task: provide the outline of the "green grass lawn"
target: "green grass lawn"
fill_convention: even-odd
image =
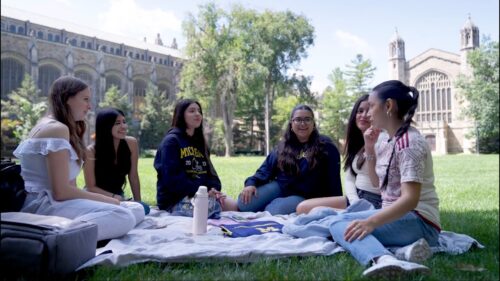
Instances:
[[[423,263],[431,268],[432,272],[430,276],[416,276],[408,280],[499,280],[499,155],[448,155],[434,157],[435,182],[440,200],[441,221],[444,230],[467,234],[475,238],[484,245],[486,249],[473,249],[464,254],[456,256],[445,254],[438,254]],[[100,280],[252,280],[359,280],[364,269],[349,254],[341,253],[332,256],[300,257],[273,259],[263,258],[255,263],[237,263],[232,261],[213,263],[194,262],[177,264],[173,263],[143,263],[121,268],[99,266],[79,272],[76,279]],[[265,157],[240,157],[228,158],[214,157],[213,162],[223,184],[223,191],[235,199],[243,187],[244,179],[254,173]],[[142,158],[139,164],[143,201],[155,205],[156,176],[152,158]],[[79,186],[83,186],[83,175],[78,178]]]

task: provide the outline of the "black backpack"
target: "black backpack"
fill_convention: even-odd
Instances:
[[[21,175],[21,166],[13,161],[9,159],[2,159],[0,166],[0,198],[1,202],[0,206],[1,212],[16,212],[20,211],[24,203],[26,197],[26,193],[24,185],[24,181]]]

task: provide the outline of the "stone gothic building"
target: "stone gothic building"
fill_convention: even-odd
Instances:
[[[171,47],[164,46],[158,33],[155,44],[149,44],[145,41],[135,40],[84,28],[80,26],[12,8],[2,6],[1,25],[1,96],[3,100],[12,91],[20,86],[25,73],[31,75],[43,95],[47,96],[52,82],[61,75],[72,75],[85,81],[90,85],[93,96],[92,104],[93,110],[102,101],[107,90],[113,85],[117,86],[121,93],[127,95],[136,116],[140,105],[143,101],[148,85],[153,85],[173,100],[178,92],[177,84],[184,59],[178,49],[175,38]]]
[[[460,31],[460,54],[453,53],[437,49],[430,49],[409,60],[405,59],[405,42],[396,31],[389,44],[389,79],[396,79],[417,88],[420,92],[419,105],[415,116],[416,126],[426,138],[433,152],[438,154],[457,153],[468,153],[475,152],[476,139],[473,137],[475,130],[474,122],[463,116],[462,108],[467,105],[459,103],[458,90],[455,85],[459,74],[470,75],[471,71],[466,60],[468,53],[475,48],[479,47],[479,29],[473,23],[469,17]]]

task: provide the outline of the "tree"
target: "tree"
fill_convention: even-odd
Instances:
[[[288,77],[287,71],[305,55],[305,49],[313,43],[313,28],[303,16],[298,16],[290,12],[273,12],[267,11],[261,14],[235,5],[229,14],[218,8],[212,3],[201,7],[197,17],[191,16],[184,24],[184,29],[187,39],[186,51],[190,61],[185,64],[182,74],[181,87],[183,95],[201,98],[208,102],[212,111],[210,116],[213,121],[214,113],[221,111],[224,129],[226,156],[231,155],[233,146],[233,120],[236,112],[241,113],[246,110],[237,110],[238,101],[251,106],[247,112],[252,113],[250,118],[245,118],[252,124],[260,118],[254,114],[263,108],[254,108],[262,104],[255,99],[264,98],[264,103],[267,153],[269,149],[270,122],[273,106],[273,99],[277,92],[279,87],[284,87]]]
[[[347,81],[343,78],[344,73],[337,66],[328,77],[332,85],[326,88],[323,93],[320,111],[321,115],[320,121],[321,132],[331,137],[338,146],[340,144],[340,140],[344,138],[345,134],[346,124],[352,107],[353,97],[347,94]]]
[[[351,64],[346,65],[347,69],[344,74],[347,76],[348,84],[347,86],[350,93],[356,98],[364,94],[369,93],[370,89],[369,85],[376,69],[376,67],[372,66],[372,63],[370,59],[364,59],[362,54],[357,54],[355,59],[351,60]]]
[[[266,154],[269,154],[270,148],[270,140],[271,116],[273,105],[273,100],[279,83],[286,82],[287,72],[291,67],[300,62],[301,58],[306,56],[306,50],[314,41],[314,28],[304,16],[294,14],[290,11],[278,12],[265,11],[257,19],[253,26],[253,34],[255,35],[254,44],[258,45],[254,54],[257,60],[267,71],[263,81],[263,85],[265,96],[265,104],[264,113],[266,141]]]
[[[170,126],[172,120],[173,104],[169,101],[165,92],[159,92],[157,88],[150,84],[146,90],[145,101],[141,109],[141,114],[142,116],[140,126],[140,145],[141,149],[156,149]]]
[[[468,55],[467,60],[472,69],[472,76],[468,77],[464,75],[460,76],[457,82],[457,86],[459,90],[462,102],[468,102],[464,110],[465,115],[471,118],[475,122],[476,130],[473,134],[478,138],[479,152],[488,153],[499,153],[499,48],[499,43],[491,40],[488,38],[484,38],[481,47],[472,51]]]
[[[104,100],[99,103],[99,107],[103,108],[108,107],[113,107],[122,110],[128,117],[130,113],[131,115],[132,110],[132,106],[131,106],[129,101],[127,95],[122,95],[116,85],[112,85],[106,92],[104,96]]]
[[[36,86],[30,75],[26,74],[22,80],[21,87],[11,93],[6,100],[1,101],[2,110],[1,114],[2,118],[2,142],[4,136],[8,135],[10,130],[12,132],[17,142],[27,137],[29,132],[46,111],[47,107],[47,98],[40,95],[41,91]]]
[[[232,27],[232,17],[214,5],[216,4],[211,3],[200,7],[200,11],[197,17],[190,15],[188,20],[184,22],[183,28],[187,38],[186,52],[190,59],[184,66],[182,74],[181,88],[189,96],[202,97],[206,99],[211,108],[220,108],[224,127],[225,155],[230,157],[233,153],[233,135],[232,130],[238,85],[239,72],[241,68],[241,57],[238,47],[238,37]],[[210,117],[214,117],[218,112],[214,110]]]

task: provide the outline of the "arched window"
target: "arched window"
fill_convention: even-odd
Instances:
[[[49,33],[48,34],[48,41],[53,41],[54,39],[53,38],[53,34]]]
[[[17,32],[19,34],[24,34],[24,28],[21,26],[19,26]]]
[[[80,46],[81,48],[85,48],[86,44],[86,42],[85,41],[81,41]]]
[[[9,93],[16,89],[20,87],[24,76],[24,68],[22,64],[18,61],[12,58],[6,58],[1,60],[1,99],[5,99]]]
[[[426,135],[425,138],[428,144],[430,149],[432,150],[430,151],[436,151],[436,136],[434,135]]]
[[[441,96],[440,89],[437,89],[436,98],[437,106],[437,110],[440,111],[441,109]],[[439,117],[438,120],[440,120]],[[438,116],[440,116],[439,114]]]
[[[92,44],[93,43],[89,42],[88,41],[87,46],[88,49],[92,49]]]
[[[76,77],[84,81],[90,87],[92,94],[94,91],[94,80],[91,74],[85,71],[81,70],[75,72],[75,77]]]
[[[76,46],[77,44],[77,40],[76,39],[72,39],[71,41],[70,39],[70,43],[72,46]]]
[[[168,85],[161,83],[158,85],[158,89],[159,93],[164,93],[167,98],[169,97],[169,90]]]
[[[44,37],[44,35],[42,31],[38,31],[37,34],[37,38],[39,39],[43,39]]]
[[[451,118],[451,92],[450,88],[451,84],[449,77],[445,74],[437,71],[430,71],[422,76],[416,83],[416,87],[421,94],[420,106],[417,109],[417,114],[426,112],[428,114],[422,115],[422,121],[426,121],[428,122],[444,120],[445,121],[450,122]]]
[[[121,80],[118,76],[114,75],[110,75],[106,76],[106,91],[114,85],[119,89],[117,90],[121,90]]]
[[[60,42],[60,36],[59,35],[55,35],[54,41],[56,42]]]
[[[447,104],[448,108],[446,109],[451,110],[452,107],[451,102],[451,92],[450,88],[447,88]]]
[[[48,96],[49,94],[50,88],[52,84],[57,78],[61,76],[61,71],[56,67],[52,65],[44,65],[39,68],[39,77],[38,86],[41,91],[41,95]]]
[[[10,25],[9,30],[11,33],[16,33],[16,26],[14,25]]]
[[[133,109],[134,114],[136,117],[140,114],[140,110],[139,112],[141,106],[144,102],[144,98],[146,93],[146,90],[147,86],[145,82],[141,80],[137,80],[135,81],[134,82],[134,86]]]

